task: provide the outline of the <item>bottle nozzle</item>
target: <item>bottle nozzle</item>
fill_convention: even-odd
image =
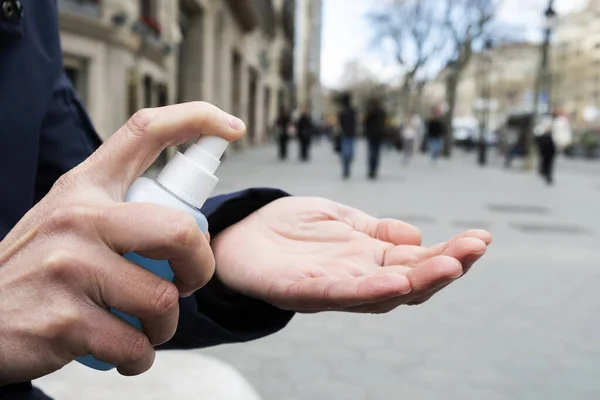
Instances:
[[[227,140],[216,136],[202,136],[198,141],[187,149],[184,154],[178,153],[167,164],[158,176],[157,181],[167,189],[189,204],[197,208],[201,207],[214,189],[218,181],[214,174],[220,163],[220,159],[224,153],[229,143]]]
[[[227,140],[217,136],[203,136],[197,141],[196,145],[200,147],[205,151],[218,160],[222,157],[229,143]]]

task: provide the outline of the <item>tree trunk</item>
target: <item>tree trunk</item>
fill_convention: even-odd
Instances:
[[[404,84],[402,88],[401,99],[401,104],[403,118],[406,114],[407,113],[410,106],[411,88],[411,84],[412,83],[407,80]]]
[[[452,125],[456,104],[457,90],[459,81],[459,77],[458,73],[451,73],[447,80],[446,94],[447,98],[448,109],[446,115],[446,135],[444,141],[444,156],[449,157],[451,156],[453,147],[453,123]]]

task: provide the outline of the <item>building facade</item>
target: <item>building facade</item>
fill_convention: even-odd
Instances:
[[[59,0],[61,34],[66,71],[86,105],[101,136],[105,138],[117,129],[138,109],[182,102],[201,100],[210,102],[243,119],[248,127],[248,135],[233,147],[240,147],[266,141],[268,129],[283,103],[291,103],[293,77],[292,73],[294,40],[294,1],[277,0]]]
[[[551,50],[551,98],[554,105],[563,109],[569,113],[577,124],[598,120],[600,113],[600,3],[596,1],[589,1],[588,6],[581,11],[560,17],[554,29],[554,38]]]
[[[181,39],[177,26],[178,12],[177,2],[169,2],[107,0],[99,1],[59,0],[59,18],[65,70],[86,106],[99,134],[105,139],[122,125],[132,113],[141,108],[170,104],[176,100],[175,84],[177,68],[175,50]]]
[[[320,81],[320,77],[322,22],[322,0],[297,0],[297,35],[296,72],[297,98],[299,107],[310,110],[314,119],[318,119],[322,118],[323,112],[323,95]]]
[[[457,91],[457,96],[454,117],[476,119],[483,104],[490,107],[490,120],[492,127],[496,127],[504,122],[508,115],[525,113],[533,111],[533,101],[536,75],[540,56],[539,46],[531,43],[513,43],[500,45],[493,49],[486,55],[479,53],[474,54],[468,65],[462,73]],[[445,96],[446,75],[452,71],[445,69],[432,83],[427,85],[424,94],[427,105],[442,104],[446,101]],[[484,82],[490,87],[490,100],[483,99],[482,90]]]

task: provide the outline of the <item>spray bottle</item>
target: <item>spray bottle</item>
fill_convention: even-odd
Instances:
[[[156,181],[142,177],[136,180],[130,187],[125,198],[125,202],[139,202],[152,203],[169,207],[184,211],[194,217],[203,233],[208,231],[208,223],[200,209],[216,187],[218,180],[214,174],[220,163],[220,159],[227,147],[229,141],[216,136],[203,136],[183,154],[179,152],[169,161],[159,175]],[[128,253],[124,257],[163,278],[172,282],[174,275],[167,260],[155,260],[146,258],[134,253]],[[77,361],[91,368],[106,371],[116,366],[98,360],[91,355],[76,359]],[[140,330],[142,325],[138,319],[111,308],[111,312],[118,316]]]

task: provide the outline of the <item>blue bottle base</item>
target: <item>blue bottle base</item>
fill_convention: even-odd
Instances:
[[[134,253],[127,253],[124,257],[132,262],[141,266],[164,279],[173,282],[174,275],[167,260],[155,260],[146,258]],[[91,368],[102,371],[108,371],[114,369],[114,365],[97,360],[92,354],[84,357],[77,358],[76,361]],[[126,314],[111,307],[110,311],[131,325],[138,329],[142,329],[141,324],[138,318]]]

